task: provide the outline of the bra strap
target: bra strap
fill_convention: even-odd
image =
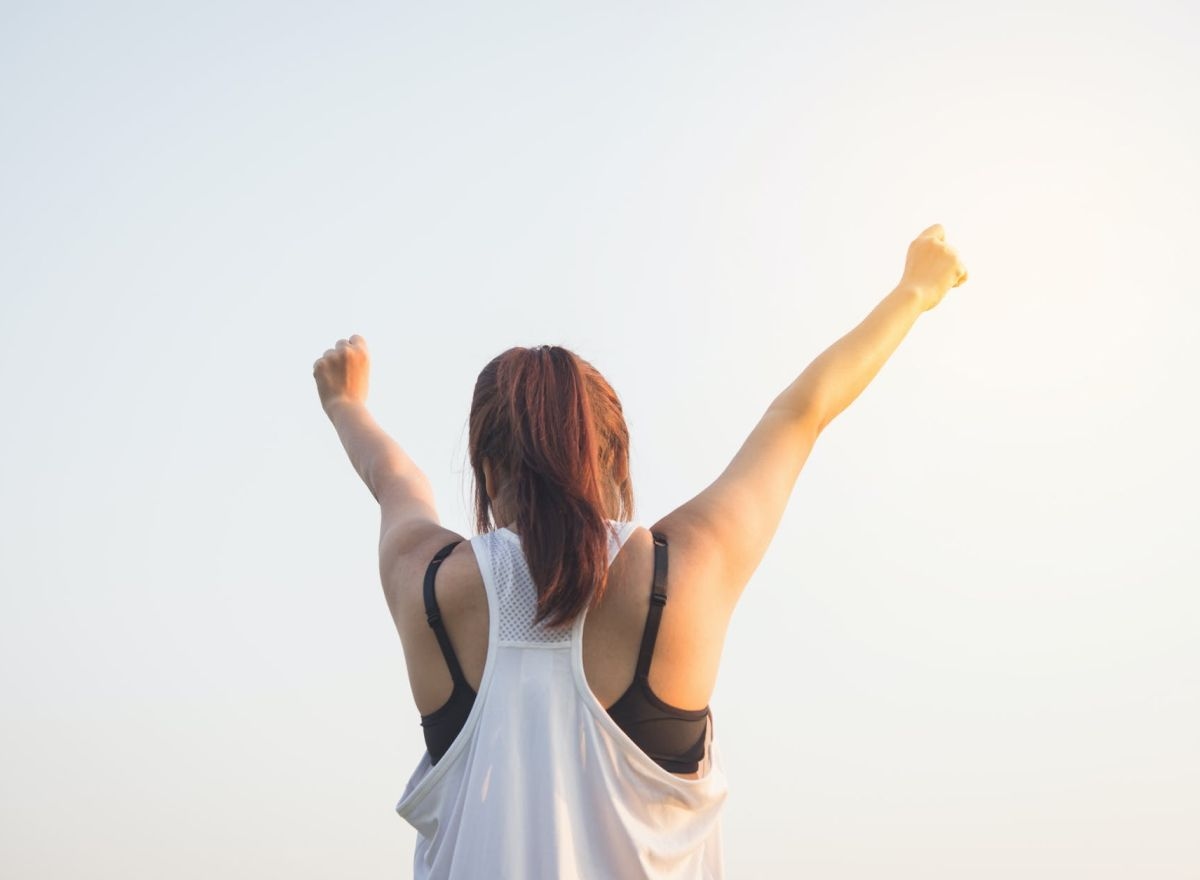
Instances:
[[[666,589],[667,573],[667,539],[662,533],[654,532],[654,568],[650,606],[643,635],[635,677],[644,680],[648,680],[651,658],[658,632],[663,607],[667,599]]]
[[[466,681],[441,618],[434,591],[435,576],[440,565],[456,545],[460,543],[461,539],[452,542],[441,549],[435,554],[426,571],[424,581],[424,601],[428,623],[435,633],[455,685],[467,685]]]

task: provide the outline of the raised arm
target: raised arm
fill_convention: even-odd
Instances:
[[[322,406],[333,425],[352,465],[381,507],[380,546],[381,565],[420,543],[431,533],[441,531],[432,488],[426,476],[395,440],[381,428],[366,407],[370,359],[365,340],[359,335],[340,340],[313,364],[313,372]]]
[[[941,225],[934,224],[911,243],[901,282],[853,329],[824,351],[774,400],[727,467],[711,485],[655,525],[699,563],[695,570],[711,572],[715,600],[733,607],[761,561],[781,519],[794,484],[821,431],[863,391],[891,355],[922,312],[935,306],[950,288],[965,282],[967,274],[953,249],[946,245]]]

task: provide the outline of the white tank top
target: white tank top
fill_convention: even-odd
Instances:
[[[635,880],[717,880],[724,877],[720,815],[727,793],[727,782],[710,719],[699,779],[677,777],[652,760],[619,727],[588,687],[582,660],[583,612],[570,627],[556,630],[533,624],[537,594],[516,532],[500,529],[469,539],[485,583],[489,612],[489,642],[480,688],[461,731],[435,766],[426,750],[409,780],[395,810],[418,831],[413,866],[413,880],[571,880]],[[636,524],[612,522],[608,561],[610,565]]]

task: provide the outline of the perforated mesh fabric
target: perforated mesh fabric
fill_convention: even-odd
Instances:
[[[506,529],[500,529],[493,533],[491,547],[493,572],[500,606],[499,621],[499,641],[544,644],[570,644],[571,624],[552,628],[543,623],[535,625],[533,621],[537,604],[537,593],[517,535]]]

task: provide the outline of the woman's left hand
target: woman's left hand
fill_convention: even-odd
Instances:
[[[341,401],[366,402],[370,361],[365,339],[358,335],[353,335],[348,339],[339,339],[334,348],[329,349],[314,363],[313,372],[322,406],[328,415],[333,404]]]

